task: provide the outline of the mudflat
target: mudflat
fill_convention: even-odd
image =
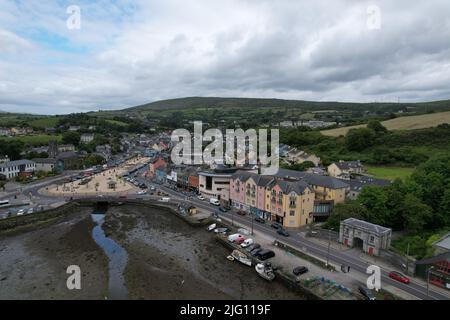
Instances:
[[[128,259],[124,274],[123,272],[128,299],[305,299],[300,295],[291,291],[278,282],[268,282],[258,276],[253,267],[248,267],[236,262],[227,261],[226,257],[230,252],[215,240],[214,235],[208,232],[202,227],[192,227],[168,210],[137,205],[124,205],[109,208],[106,214],[103,229],[107,237],[113,240],[127,251]],[[108,295],[109,261],[103,250],[92,238],[92,231],[95,225],[91,217],[92,208],[77,208],[75,212],[68,215],[62,220],[37,227],[33,230],[13,235],[0,235],[0,299],[105,299]],[[81,290],[69,290],[66,286],[68,275],[65,271],[69,265],[79,265],[82,273]]]

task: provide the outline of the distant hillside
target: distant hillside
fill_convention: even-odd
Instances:
[[[231,98],[209,97],[190,97],[158,101],[126,109],[122,110],[126,112],[134,112],[163,111],[189,109],[200,109],[215,108],[219,109],[228,108],[290,108],[302,109],[306,111],[335,110],[349,110],[362,111],[360,110],[375,112],[393,112],[405,109],[412,109],[416,112],[423,112],[432,110],[437,111],[450,111],[450,100],[439,101],[418,103],[361,103],[339,102],[320,102],[297,100],[267,99],[251,98]]]
[[[406,130],[421,129],[426,128],[435,127],[441,124],[446,123],[450,124],[450,112],[437,112],[439,113],[434,113],[412,116],[399,117],[391,120],[383,121],[382,124],[389,130]],[[337,137],[342,135],[345,136],[350,129],[357,128],[365,127],[367,125],[357,125],[359,126],[354,126],[344,127],[335,129],[320,131],[324,135]]]

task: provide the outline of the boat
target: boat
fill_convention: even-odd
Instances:
[[[245,254],[238,250],[233,250],[232,254],[231,255],[234,259],[248,266],[251,266],[252,264],[252,260]]]
[[[216,228],[216,224],[214,223],[210,225],[209,225],[207,229],[208,232],[209,230],[209,232],[215,229]]]
[[[266,262],[264,263],[258,263],[255,267],[256,272],[263,278],[269,281],[271,281],[275,278],[275,274],[270,263]]]
[[[230,255],[226,257],[228,258],[227,259],[230,261],[234,261],[236,259],[231,255]]]

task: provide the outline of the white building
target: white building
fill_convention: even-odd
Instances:
[[[94,139],[94,134],[83,134],[80,139],[81,143],[83,143],[87,144],[93,141]]]
[[[36,165],[33,161],[27,160],[15,160],[17,161],[12,161],[1,163],[0,164],[0,175],[7,179],[11,179],[17,176],[21,173],[31,174],[35,171],[36,167]]]

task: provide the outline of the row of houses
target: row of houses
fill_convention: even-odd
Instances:
[[[0,128],[0,136],[16,136],[32,134],[33,133],[33,129],[30,127],[24,127],[26,128],[18,127],[13,127],[11,128]]]

